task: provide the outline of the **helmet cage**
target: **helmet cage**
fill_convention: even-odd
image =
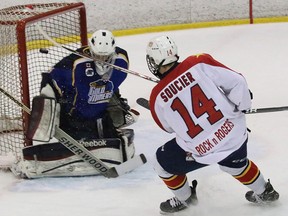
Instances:
[[[146,60],[148,68],[152,74],[159,78],[160,78],[162,74],[159,71],[159,70],[162,65],[164,61],[164,59],[158,66],[156,63],[154,59],[147,54],[146,56]]]
[[[97,73],[102,76],[103,75],[108,72],[111,67],[110,66],[110,65],[104,63],[106,63],[113,64],[115,53],[109,54],[111,55],[98,55],[92,52],[93,53],[91,53],[94,60],[95,66],[96,64]]]

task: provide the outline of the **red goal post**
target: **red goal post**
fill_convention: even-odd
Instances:
[[[1,34],[0,41],[0,86],[3,89],[29,108],[31,107],[32,98],[39,94],[41,78],[41,73],[49,71],[54,64],[64,57],[70,54],[67,50],[55,46],[50,42],[44,38],[37,27],[40,26],[48,35],[59,43],[64,45],[74,50],[84,45],[87,45],[87,29],[85,5],[82,3],[49,3],[45,4],[41,4],[21,5],[0,9],[0,30]],[[32,145],[32,142],[26,139],[25,134],[29,117],[19,106],[6,96],[0,92],[0,156],[12,153],[18,155],[23,147]],[[46,52],[39,52],[40,49]]]

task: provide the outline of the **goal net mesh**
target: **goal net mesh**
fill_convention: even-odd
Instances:
[[[0,156],[12,152],[17,155],[23,147],[33,145],[32,141],[26,139],[25,133],[30,115],[23,111],[21,107],[3,93],[4,91],[12,96],[23,105],[30,108],[33,97],[39,94],[41,78],[41,74],[50,70],[52,66],[64,57],[70,54],[70,52],[60,47],[55,46],[44,37],[39,30],[39,27],[45,31],[47,35],[66,47],[74,50],[84,45],[87,45],[87,35],[85,7],[83,3],[52,3],[48,4],[38,4],[14,6],[0,10],[0,85],[1,89],[0,96]]]

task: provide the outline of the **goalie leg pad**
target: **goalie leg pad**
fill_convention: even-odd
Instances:
[[[31,115],[29,120],[29,124],[26,136],[29,139],[40,141],[47,142],[54,136],[55,130],[55,125],[59,125],[60,105],[56,102],[55,98],[53,98],[42,96],[37,96],[33,98]]]
[[[98,171],[81,160],[60,143],[50,143],[46,144],[42,144],[23,148],[21,160],[14,164],[12,170],[15,175],[27,178],[56,177],[81,176],[99,175]],[[94,155],[105,163],[109,167],[116,166],[124,162],[123,151],[127,151],[130,158],[134,155],[134,145],[130,144],[128,148],[128,142],[123,145],[120,139],[116,138],[109,139],[103,139],[79,141],[82,144]]]

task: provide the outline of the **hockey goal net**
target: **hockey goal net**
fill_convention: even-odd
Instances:
[[[85,7],[83,3],[52,3],[48,4],[38,4],[14,6],[0,10],[0,30],[1,34],[0,41],[0,135],[0,157],[12,153],[17,156],[23,147],[31,145],[33,143],[25,138],[25,133],[30,115],[3,93],[5,91],[26,107],[30,108],[33,97],[39,94],[40,85],[42,72],[48,72],[55,63],[70,53],[66,50],[55,46],[44,37],[39,30],[39,26],[52,38],[59,43],[73,50],[87,44],[87,31]]]

